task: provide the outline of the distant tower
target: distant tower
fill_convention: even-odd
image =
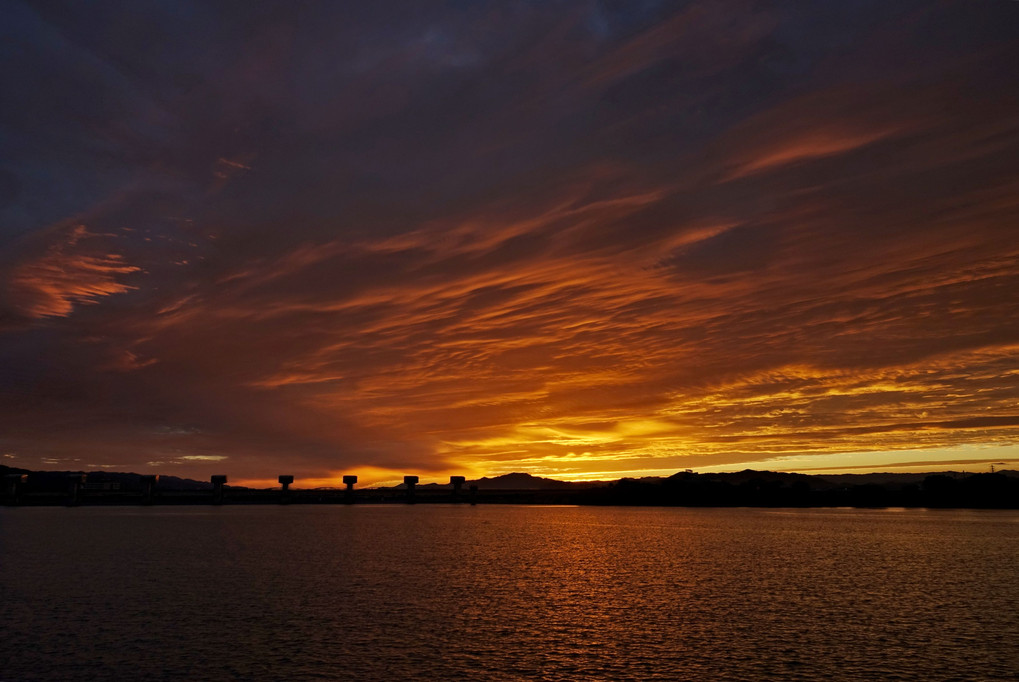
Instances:
[[[419,481],[419,477],[415,475],[406,475],[404,478],[404,482],[407,488],[407,502],[411,504],[415,503],[415,489],[416,485]]]
[[[4,477],[5,485],[5,492],[7,496],[7,504],[12,505],[19,505],[21,501],[21,496],[23,487],[26,483],[28,478],[26,474],[9,474]]]
[[[86,479],[86,475],[84,473],[68,474],[68,506],[77,506],[80,502],[82,485]]]
[[[143,503],[149,505],[153,504],[155,495],[155,489],[159,479],[159,475],[143,475],[141,478],[143,489]]]
[[[280,498],[280,504],[289,502],[289,496],[290,492],[289,489],[294,480],[294,476],[290,475],[278,475],[278,481],[282,486],[282,490]]]
[[[353,503],[354,499],[354,487],[358,480],[358,475],[344,475],[342,480],[346,487],[345,494],[345,503]]]
[[[210,480],[213,485],[213,503],[218,505],[223,503],[224,493],[224,487],[228,479],[227,475],[212,475]]]
[[[453,497],[454,501],[458,501],[460,496],[462,487],[467,479],[463,476],[450,476],[450,483],[453,488]]]

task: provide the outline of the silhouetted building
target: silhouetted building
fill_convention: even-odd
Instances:
[[[345,502],[352,503],[354,499],[354,487],[358,480],[358,475],[344,475],[342,480],[346,487],[345,492]]]
[[[290,500],[290,486],[294,481],[294,475],[278,475],[278,482],[281,484],[282,488],[279,500],[281,504],[287,504]]]
[[[213,485],[213,504],[222,504],[224,495],[224,487],[228,479],[227,475],[212,475],[210,480]]]
[[[419,481],[419,477],[415,475],[406,475],[404,478],[404,483],[407,489],[407,499],[408,503],[413,503],[415,500],[415,489],[416,485]]]

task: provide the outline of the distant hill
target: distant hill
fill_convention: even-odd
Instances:
[[[837,486],[880,485],[893,489],[908,485],[921,484],[928,476],[935,475],[948,476],[957,479],[964,479],[979,473],[988,473],[986,472],[966,472],[945,471],[941,472],[924,472],[920,473],[906,472],[882,472],[859,474],[821,474],[813,477]],[[1000,470],[995,473],[1014,478],[1019,478],[1019,471],[1009,470]]]
[[[807,484],[812,490],[819,490],[868,485],[881,485],[893,490],[908,485],[920,484],[930,475],[941,475],[962,479],[974,475],[973,472],[885,472],[853,474],[809,474],[748,469],[738,472],[706,473],[697,474],[680,472],[662,480],[675,481],[690,477],[695,477],[701,480],[716,481],[733,485],[739,485],[753,482],[773,484],[791,485],[798,482]],[[1019,472],[1011,470],[1001,470],[996,473],[1012,477],[1019,477]],[[651,479],[641,479],[647,481]]]
[[[695,477],[722,482],[732,485],[738,485],[753,482],[776,483],[787,485],[802,482],[810,485],[817,482],[817,477],[800,473],[764,471],[747,469],[737,472],[728,472],[699,474],[682,472],[671,476],[666,480],[672,480]]]
[[[112,484],[123,490],[138,490],[142,489],[141,474],[126,472],[34,471],[0,465],[0,476],[11,474],[19,474],[28,475],[28,485],[38,489],[62,490],[66,488],[68,476],[76,474],[86,474],[86,484]],[[161,474],[156,489],[169,490],[212,490],[212,483]]]
[[[477,485],[480,490],[543,490],[566,489],[577,487],[579,484],[534,476],[527,473],[511,473],[493,477],[484,477],[467,483],[471,485]]]
[[[904,485],[919,484],[932,473],[908,473],[886,472],[878,472],[862,474],[825,474],[817,475],[816,478],[837,486],[874,485],[880,485],[892,487],[900,487]],[[970,475],[954,472],[940,472],[946,475],[954,477]]]
[[[471,485],[477,485],[479,490],[554,490],[573,489],[579,487],[589,487],[606,484],[602,482],[596,482],[574,483],[539,477],[524,473],[510,473],[494,477],[484,477],[474,480],[470,480],[465,483],[465,488]],[[430,483],[417,485],[417,489],[452,489],[451,484]],[[392,488],[405,489],[405,484],[400,484]]]

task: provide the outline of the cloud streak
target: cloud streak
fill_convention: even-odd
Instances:
[[[482,3],[464,15],[425,3],[398,19],[369,8],[321,8],[304,15],[281,6],[238,29],[232,15],[192,19],[201,29],[179,72],[78,15],[43,12],[21,38],[42,56],[55,30],[96,60],[96,76],[116,101],[131,102],[121,115],[75,118],[52,97],[30,130],[23,112],[0,121],[77,199],[53,229],[54,219],[7,243],[4,307],[20,320],[0,335],[5,391],[0,406],[11,419],[0,446],[25,462],[68,457],[201,476],[227,463],[240,479],[269,480],[283,469],[320,482],[347,471],[493,474],[516,470],[574,478],[810,459],[796,466],[855,466],[854,453],[892,453],[983,446],[1016,447],[1019,389],[1019,248],[1015,244],[1019,104],[1009,90],[1016,43],[1004,27],[1014,8],[997,7],[978,17],[966,3],[842,4],[833,14],[734,3],[634,6],[614,12],[577,3],[560,13],[522,2],[515,10]],[[153,32],[172,54],[189,27],[155,4],[126,23]],[[40,190],[26,174],[8,212],[23,222]],[[47,142],[55,129],[82,124],[80,148]],[[74,78],[82,67],[55,60],[36,65]],[[110,73],[129,65],[129,82],[145,84],[144,97]],[[904,44],[925,59],[899,56]]]
[[[126,292],[136,288],[124,283],[124,277],[141,269],[127,263],[122,255],[89,248],[89,242],[102,239],[103,235],[91,234],[84,225],[78,225],[68,230],[61,230],[55,237],[55,241],[41,256],[16,265],[9,276],[8,287],[15,306],[20,312],[31,318],[60,317],[70,315],[75,306],[94,304],[104,297]]]

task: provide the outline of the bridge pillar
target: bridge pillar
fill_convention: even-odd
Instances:
[[[404,482],[407,488],[407,504],[415,504],[415,489],[416,485],[419,481],[419,477],[415,475],[408,475],[404,477]]]
[[[358,480],[358,475],[344,475],[342,480],[346,487],[345,490],[344,499],[345,503],[350,504],[354,502],[354,487]]]
[[[290,501],[290,492],[289,488],[294,480],[294,475],[281,475],[278,477],[278,481],[282,486],[281,496],[279,502],[284,505]]]
[[[224,495],[224,487],[228,479],[227,475],[212,475],[210,480],[213,485],[213,504],[219,505],[223,503]]]

